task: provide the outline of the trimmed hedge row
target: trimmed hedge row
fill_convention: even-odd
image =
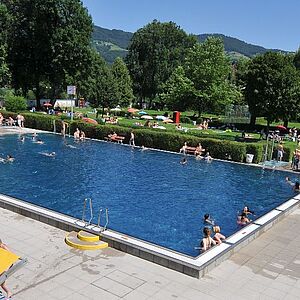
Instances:
[[[207,152],[208,150],[212,157],[220,159],[230,159],[237,162],[244,162],[246,157],[246,153],[254,154],[254,162],[260,162],[263,158],[263,145],[256,143],[243,143],[232,141],[209,138],[203,138],[191,135],[163,131],[159,130],[155,131],[141,128],[141,129],[134,130],[136,144],[142,146],[177,152],[186,141],[189,146],[195,146],[200,142]],[[78,128],[84,131],[87,137],[103,140],[109,133],[115,132],[119,135],[125,136],[125,140],[124,143],[128,143],[132,129],[133,128],[124,127],[113,125],[94,125],[85,123],[79,120],[76,120],[72,122],[68,122],[70,127],[70,134],[73,134],[77,127]],[[59,117],[32,113],[23,113],[26,127],[50,131],[54,131],[54,120],[55,122],[56,132],[60,132],[62,128],[62,121]],[[2,112],[5,117],[11,116],[16,119],[16,113]],[[286,154],[289,153],[289,149],[286,149]]]

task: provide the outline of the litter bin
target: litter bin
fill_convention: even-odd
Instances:
[[[180,123],[180,112],[178,111],[174,111],[173,114],[173,122],[176,123]]]
[[[252,154],[246,154],[246,162],[248,163],[252,163],[253,161],[254,155]]]

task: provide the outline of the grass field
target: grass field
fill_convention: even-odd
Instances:
[[[165,111],[150,110],[146,110],[148,114],[154,118],[154,119],[149,121],[152,123],[155,121],[161,126],[164,126],[166,131],[177,132],[183,134],[193,135],[206,138],[213,138],[225,140],[230,140],[234,141],[238,139],[235,138],[241,137],[241,132],[235,131],[230,131],[215,129],[202,130],[198,130],[193,124],[181,123],[182,127],[188,129],[179,131],[176,128],[176,124],[170,123],[171,124],[166,124],[161,121],[154,120],[156,115],[164,115]],[[135,128],[137,129],[142,127],[136,125],[137,122],[143,125],[146,123],[146,120],[141,119],[137,113],[132,116],[135,118],[119,117],[117,111],[116,115],[118,116],[118,124],[121,126]],[[87,115],[91,118],[96,118],[96,115],[91,108],[77,108],[74,110]],[[266,140],[259,140],[259,133],[250,131],[245,134],[249,134],[253,140],[258,143],[266,144]],[[290,141],[284,141],[284,146],[290,148],[292,153],[297,147],[297,143]],[[204,114],[203,117],[206,118],[218,118],[222,121],[224,118],[224,116],[219,116],[208,114]],[[268,124],[264,118],[257,118],[257,124],[264,125],[266,126]],[[300,128],[300,123],[291,122],[288,127],[293,127]],[[185,112],[180,115],[185,116],[192,116],[194,112]],[[271,123],[272,126],[281,125],[283,124],[283,122]],[[173,112],[168,111],[169,116],[172,116]],[[149,130],[160,130],[162,129],[157,129],[149,128]],[[99,117],[101,118],[101,114]]]

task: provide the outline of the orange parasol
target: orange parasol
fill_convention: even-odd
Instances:
[[[133,108],[129,108],[127,111],[130,113],[134,113],[140,110]]]
[[[97,125],[98,125],[98,122],[95,120],[91,118],[87,118],[86,117],[82,118],[83,121],[90,124]]]

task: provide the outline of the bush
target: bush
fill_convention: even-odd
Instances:
[[[6,97],[5,95],[5,107],[7,111],[16,112],[23,111],[27,109],[27,105],[25,100],[23,97],[11,95],[7,95]]]
[[[233,141],[221,140],[210,138],[202,138],[188,134],[184,135],[176,132],[167,132],[158,130],[156,131],[145,128],[134,129],[136,144],[142,146],[164,150],[178,152],[179,150],[186,141],[189,146],[196,147],[200,143],[210,153],[213,158],[226,159],[230,156],[233,161],[241,162],[245,161],[246,153],[254,154],[254,161],[258,162],[262,160],[263,150],[263,144],[241,143]],[[113,132],[125,137],[124,143],[129,143],[131,128],[114,125],[94,125],[83,122],[79,120],[76,120],[70,123],[70,133],[73,134],[77,128],[84,131],[88,138],[103,139]],[[24,113],[26,127],[29,127],[49,131],[53,131],[55,122],[56,132],[60,132],[62,127],[62,121],[56,116],[43,115],[35,113]],[[6,117],[11,116],[15,118],[16,114],[5,112],[3,113]],[[287,156],[290,152],[289,149],[285,149]]]
[[[185,116],[181,116],[180,119],[180,121],[181,123],[192,124],[193,122],[189,117]]]
[[[253,154],[254,156],[253,161],[254,163],[258,163],[262,161],[263,161],[264,150],[264,146],[263,144],[253,143],[247,143],[246,146],[246,153],[249,154]]]

